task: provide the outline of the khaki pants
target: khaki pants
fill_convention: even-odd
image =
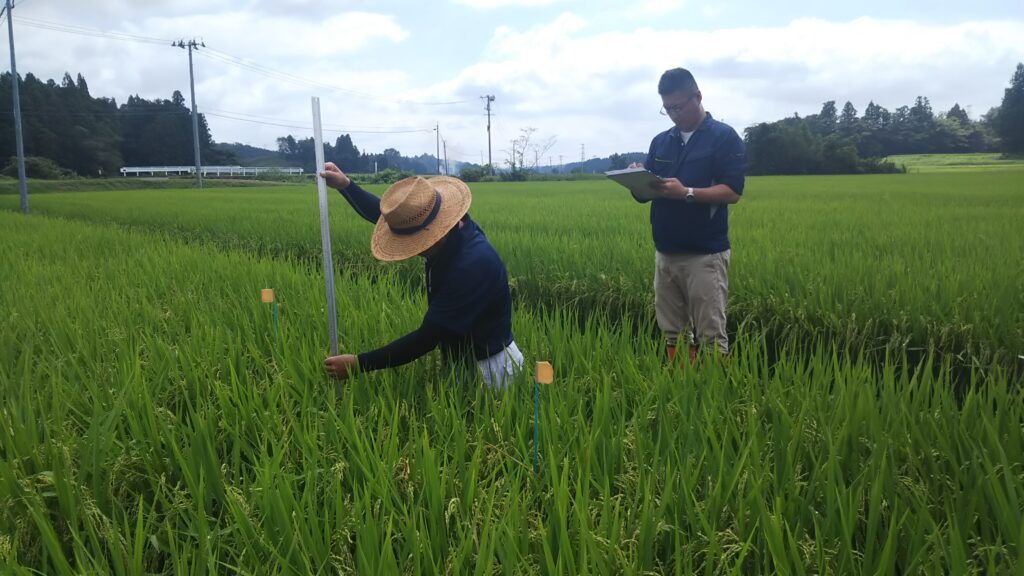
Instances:
[[[728,271],[730,250],[713,254],[668,254],[657,252],[654,284],[656,317],[659,327],[664,334],[669,345],[694,343],[694,333],[698,344],[715,343],[722,354],[728,354],[729,346],[727,333],[725,308],[728,294]]]

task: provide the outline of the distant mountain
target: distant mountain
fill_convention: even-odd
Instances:
[[[600,173],[611,169],[611,157],[603,158],[592,158],[583,162],[576,162],[566,163],[561,171],[566,173],[571,172],[576,169],[581,168],[583,173]],[[634,162],[642,163],[646,160],[647,154],[642,152],[629,152],[620,154],[621,159],[619,163],[623,163],[623,168]],[[552,170],[544,168],[543,172],[549,172]]]
[[[234,154],[241,166],[285,166],[287,163],[276,150],[265,149],[236,142],[237,143],[218,143],[214,144],[214,148]]]

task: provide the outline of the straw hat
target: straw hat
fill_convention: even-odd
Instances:
[[[377,259],[385,261],[403,260],[419,254],[434,244],[447,234],[468,211],[471,201],[469,186],[457,178],[442,176],[427,178],[416,176],[398,181],[389,187],[380,200],[381,216],[377,222],[371,240],[371,251]]]

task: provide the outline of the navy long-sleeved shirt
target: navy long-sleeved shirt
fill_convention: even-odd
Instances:
[[[439,346],[449,361],[465,361],[486,358],[502,350],[512,342],[511,321],[511,299],[504,265],[487,240],[483,232],[468,215],[448,235],[439,253],[426,262],[428,309],[419,328],[383,347],[359,355],[360,368],[367,371],[396,366],[410,362]],[[371,223],[376,223],[380,217],[379,198],[353,183],[340,192],[358,214]]]
[[[744,143],[733,128],[714,119],[708,112],[703,121],[684,146],[678,127],[659,133],[652,141],[645,165],[647,169],[664,178],[675,177],[688,187],[703,188],[724,183],[739,195],[744,189],[746,161]],[[661,253],[690,253],[711,254],[729,249],[727,205],[692,203],[679,199],[659,198],[651,201],[650,218],[655,247]]]

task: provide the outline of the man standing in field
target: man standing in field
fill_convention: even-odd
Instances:
[[[502,390],[523,366],[523,357],[513,339],[511,328],[511,300],[505,267],[479,227],[468,215],[471,198],[470,190],[463,181],[451,177],[407,178],[395,183],[379,198],[364,190],[332,163],[328,162],[321,173],[328,185],[340,191],[359,216],[376,225],[371,240],[371,251],[378,260],[397,261],[419,255],[425,259],[428,308],[419,328],[381,348],[356,355],[344,354],[325,359],[325,371],[336,378],[345,379],[357,371],[369,371],[406,364],[439,347],[448,363],[459,368],[478,366],[486,386]]]
[[[658,87],[663,106],[661,112],[672,120],[674,127],[653,137],[645,165],[664,180],[657,186],[661,196],[651,201],[650,218],[656,251],[655,304],[657,322],[665,337],[667,358],[674,361],[677,347],[688,346],[689,361],[695,360],[698,345],[714,344],[722,355],[729,353],[725,308],[728,291],[728,270],[730,255],[728,232],[728,205],[740,201],[745,181],[745,145],[733,128],[715,119],[703,109],[701,93],[692,74],[687,70],[675,67],[661,75]]]

